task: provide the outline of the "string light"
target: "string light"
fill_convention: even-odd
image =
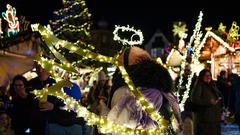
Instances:
[[[128,24],[127,27],[123,26],[121,26],[115,25],[115,30],[113,32],[114,37],[113,39],[120,42],[124,45],[140,45],[142,44],[144,39],[143,36],[142,32],[139,30],[135,30],[134,27],[130,27]],[[118,31],[121,30],[123,32],[127,31],[128,32],[134,32],[134,34],[132,35],[130,40],[123,38],[122,38],[118,35]],[[139,40],[133,40],[133,38],[136,34],[139,38]]]
[[[82,117],[86,120],[88,125],[98,125],[98,128],[101,133],[118,133],[127,134],[140,135],[144,135],[146,134],[151,135],[162,134],[166,132],[166,128],[163,127],[159,128],[145,129],[141,128],[137,128],[135,129],[129,128],[125,125],[120,125],[110,121],[106,120],[103,116],[99,116],[89,111],[78,102],[71,97],[67,95],[62,91],[58,91],[62,88],[61,87],[68,85],[66,86],[70,87],[71,83],[65,80],[61,80],[63,81],[59,81],[56,85],[52,86],[47,89],[43,90],[34,90],[33,93],[37,96],[41,98],[43,98],[42,94],[46,94],[47,93],[43,91],[47,91],[49,95],[54,95],[62,99],[64,99],[66,105],[66,109],[75,111],[76,112],[78,117]],[[166,126],[167,128],[167,123],[162,122],[161,124]]]
[[[102,62],[111,63],[117,65],[120,70],[125,81],[128,85],[131,93],[136,97],[137,102],[139,102],[143,109],[144,107],[145,109],[145,110],[149,115],[152,119],[156,121],[160,127],[155,129],[154,130],[154,131],[159,132],[166,132],[168,128],[168,126],[167,126],[169,122],[160,116],[157,110],[154,110],[153,105],[148,102],[135,87],[132,81],[129,77],[123,65],[120,64],[117,60],[117,58],[104,56],[104,55],[97,54],[90,51],[86,49],[84,49],[77,47],[72,50],[72,48],[73,44],[69,42],[62,40],[57,39],[54,35],[50,35],[50,33],[41,26],[39,26],[38,29],[40,33],[43,37],[47,44],[54,44],[58,43],[62,45],[64,48],[68,49],[73,52],[79,55],[88,57],[89,58]],[[102,124],[99,124],[100,117],[95,117],[88,120],[89,122],[97,125],[102,126]],[[120,126],[123,127],[119,129],[124,129],[124,130],[120,132],[126,131],[126,132],[130,130],[132,132],[136,130],[137,129],[126,129],[126,127],[124,127]],[[148,130],[146,129],[142,129],[138,131],[139,133],[140,134],[144,132],[148,132]],[[91,114],[92,113],[87,113],[87,116],[90,116]],[[112,125],[111,129],[115,129]],[[108,131],[110,130],[108,127],[108,130],[104,130],[104,131]],[[108,122],[105,119],[106,123]],[[67,100],[65,99],[64,99],[65,101]],[[102,120],[104,121],[105,120],[101,119]]]
[[[56,36],[60,35],[60,33],[61,35],[64,29],[64,31],[77,32],[81,32],[81,31],[88,36],[90,35],[89,31],[90,29],[90,25],[89,23],[85,23],[80,26],[77,26],[66,24],[61,25],[60,27],[55,30],[55,33],[57,33]]]
[[[88,10],[88,9],[84,0],[80,0],[68,1],[64,0],[63,3],[65,7],[59,10],[54,12],[54,13],[57,17],[55,18],[58,18],[54,21],[51,20],[50,22],[54,27],[54,34],[61,37],[62,34],[69,33],[73,34],[78,37],[74,38],[78,41],[74,41],[74,42],[78,42],[82,39],[90,39],[90,30],[91,24],[92,24],[90,19],[91,15]],[[85,46],[88,47],[90,46]]]
[[[72,1],[68,1],[66,2],[62,2],[65,4],[72,5],[67,8],[60,9],[59,11],[55,11],[54,14],[58,15],[62,15],[63,13],[67,12],[73,8],[75,6],[85,7],[86,9],[85,4],[86,6],[85,1],[76,1],[70,2]]]
[[[199,41],[202,35],[202,32],[200,31],[202,20],[202,18],[203,14],[201,10],[199,15],[197,23],[195,25],[195,29],[193,30],[193,34],[190,38],[190,40],[186,48],[191,48],[192,46],[193,41],[196,40],[193,50],[193,53],[196,49],[196,47],[199,42],[200,44],[200,41]],[[181,63],[181,67],[179,83],[177,87],[178,88],[178,92],[179,92],[183,82],[183,76],[185,68],[187,64],[186,59],[188,54],[188,50],[186,50],[183,56],[183,62]],[[188,83],[187,87],[188,87],[184,93],[182,100],[180,102],[179,107],[180,105],[180,110],[183,111],[184,109],[184,105],[186,100],[189,96],[190,87],[191,83],[189,86],[190,80],[192,80],[193,74],[192,76],[193,72],[192,71],[189,77],[188,75],[188,80],[187,85]]]
[[[186,28],[186,24],[182,22],[178,22],[173,25],[173,30],[172,31],[174,36],[178,35],[180,32],[185,33],[189,30]]]
[[[200,43],[199,47],[202,48],[206,42],[206,41],[208,37],[212,37],[220,43],[226,48],[232,52],[236,51],[235,50],[235,49],[231,47],[231,46],[218,36],[212,32],[210,31],[208,31],[205,35],[201,43]]]
[[[192,67],[190,68],[191,72],[189,76],[188,75],[188,80],[186,86],[186,92],[185,90],[181,101],[179,105],[180,109],[183,110],[184,110],[184,105],[186,101],[189,97],[189,94],[192,83],[192,79],[195,73],[192,69]],[[199,63],[198,58],[200,57],[199,53],[200,54],[201,47],[196,47],[196,48],[192,56],[193,63],[194,65]],[[194,46],[199,46],[202,35],[202,33],[201,32],[197,32],[199,33],[197,34],[194,42]]]

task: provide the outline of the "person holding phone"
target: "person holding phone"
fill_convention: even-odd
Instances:
[[[191,98],[193,105],[197,108],[193,113],[194,133],[196,135],[219,135],[221,134],[221,130],[220,126],[222,109],[223,104],[222,99],[222,95],[218,89],[215,83],[212,79],[212,75],[209,69],[203,69],[199,74],[198,78],[193,88]]]

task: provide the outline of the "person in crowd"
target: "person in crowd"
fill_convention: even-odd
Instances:
[[[230,117],[234,117],[235,111],[235,102],[236,98],[235,97],[236,93],[234,92],[236,92],[236,88],[239,87],[236,85],[240,85],[236,83],[237,81],[238,75],[232,72],[232,69],[227,69],[228,77],[228,82],[230,85],[229,91],[228,106],[229,115]]]
[[[0,89],[0,101],[2,102],[5,109],[8,114],[8,111],[11,107],[12,109],[11,99],[10,101],[11,97],[10,92],[6,90],[8,89],[6,87],[8,86],[1,86]]]
[[[174,115],[177,121],[176,126],[177,127],[173,127],[175,132],[180,133],[182,130],[182,124],[180,114],[180,110],[178,104],[177,99],[172,93],[172,83],[173,85],[172,79],[168,71],[162,66],[156,62],[152,60],[149,54],[143,50],[136,47],[132,47],[125,51],[125,56],[124,60],[122,60],[129,75],[136,87],[145,97],[148,101],[152,103],[155,109],[162,115],[164,119],[170,121],[171,114],[175,114]],[[122,125],[126,125],[130,128],[146,128],[150,129],[151,128],[160,126],[152,119],[150,117],[136,102],[135,97],[131,94],[129,89],[127,85],[122,82],[122,84],[118,84],[118,86],[115,86],[116,90],[115,89],[111,101],[111,109],[107,117],[107,119],[118,124]],[[134,56],[130,53],[134,53],[138,55],[138,58],[134,60],[128,57]],[[169,111],[169,106],[172,106],[173,112]],[[119,79],[122,76],[118,76]],[[169,130],[173,131],[172,129]]]
[[[2,108],[1,106],[0,111],[0,135],[15,135],[15,133],[13,129],[12,130],[11,119],[9,115],[8,115],[4,107]]]
[[[221,133],[221,127],[220,127],[222,108],[222,96],[216,85],[212,79],[212,75],[209,69],[203,69],[199,74],[198,78],[196,81],[195,85],[194,85],[191,97],[192,102],[196,109],[195,109],[193,113],[194,133],[196,135],[220,135]]]
[[[17,135],[24,135],[28,132],[31,135],[44,135],[45,133],[45,121],[40,112],[38,104],[39,104],[38,100],[35,96],[34,94],[28,93],[28,83],[26,78],[21,75],[16,75],[13,79],[10,90],[12,91],[12,102],[13,106],[11,110],[10,111],[10,116],[12,119],[13,128],[16,134]]]
[[[90,85],[89,87],[90,77],[90,73],[85,73],[79,83],[80,89],[85,92],[89,92],[89,89]]]
[[[184,104],[184,109],[181,113],[181,117],[183,121],[183,132],[186,133],[193,133],[192,117],[191,102],[190,98],[187,98]],[[181,86],[179,86],[179,84],[180,76],[177,77],[175,81],[175,89],[179,95],[178,98],[179,102],[181,102],[183,98],[184,93],[187,91],[187,83],[188,83],[191,72],[191,68],[190,65],[186,65],[184,69],[184,73],[183,73]],[[191,95],[192,89],[196,79],[196,78],[195,74],[191,80],[191,82],[190,89],[188,94],[189,96]]]
[[[229,94],[231,84],[232,83],[228,82],[227,77],[227,72],[224,70],[222,70],[222,72],[221,70],[217,79],[217,86],[221,93],[222,93],[223,97],[224,108],[226,109],[228,108]]]
[[[240,95],[240,79],[239,75],[237,79],[236,77],[236,80],[234,84],[235,86],[236,84],[235,91],[235,100],[236,98],[235,103],[235,121],[238,126],[239,130],[240,133],[240,97],[239,99]]]
[[[120,63],[124,65],[125,69],[127,70],[129,66],[136,64],[138,61],[143,60],[150,60],[152,59],[149,53],[144,50],[141,48],[135,46],[130,49],[126,49],[119,57],[119,59]],[[110,91],[109,100],[111,101],[113,96],[114,92],[121,86],[126,85],[126,84],[118,68],[114,73],[113,75],[112,82],[112,86]],[[112,109],[111,108],[111,102],[108,104],[108,108]]]
[[[184,71],[182,79],[182,83],[180,87],[179,84],[179,82],[180,76],[177,77],[175,81],[175,88],[178,92],[179,96],[179,101],[182,101],[183,96],[185,91],[187,90],[186,86],[187,86],[189,76],[191,73],[191,69],[190,65],[186,65]],[[191,119],[191,113],[190,102],[190,98],[188,98],[185,103],[184,107],[184,111],[182,113],[182,117],[184,121],[185,117],[190,117]],[[196,77],[195,74],[191,80],[191,83],[190,88],[189,95],[191,95],[192,89],[194,84],[196,80]]]
[[[77,114],[74,112],[61,109],[61,108],[65,106],[64,102],[60,99],[55,96],[51,95],[48,95],[47,100],[46,102],[40,102],[39,105],[41,110],[45,117],[47,121],[47,128],[46,133],[49,135],[65,135],[86,134],[87,128],[86,130],[82,130],[82,125],[85,125],[85,122],[83,118],[77,118]],[[56,82],[44,68],[40,65],[36,63],[36,71],[38,76],[37,77],[30,80],[29,83],[32,91],[33,90],[42,90],[55,84]]]
[[[97,80],[94,80],[91,87],[90,88],[89,92],[87,94],[87,98],[83,100],[86,100],[88,110],[89,109],[90,109],[92,104],[94,103],[94,98],[95,100],[94,95],[94,90],[96,89],[97,85]]]
[[[90,111],[91,111],[99,115],[100,114],[102,115],[107,114],[108,110],[107,108],[108,98],[110,86],[108,84],[108,80],[105,73],[102,71],[101,70],[98,74],[98,78],[96,82],[95,86],[93,86],[90,90],[88,100],[89,98],[90,107]]]
[[[90,89],[88,96],[89,110],[94,113],[98,115],[100,115],[106,117],[106,114],[107,116],[109,110],[107,106],[108,100],[110,98],[108,98],[110,86],[108,84],[108,80],[106,75],[104,71],[100,71],[97,76],[97,79],[98,80],[94,81],[93,85]],[[97,131],[97,127],[95,126],[94,125],[92,129],[91,129],[94,134],[101,134]]]

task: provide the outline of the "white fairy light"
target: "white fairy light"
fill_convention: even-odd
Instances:
[[[182,86],[183,80],[183,76],[186,64],[187,63],[186,60],[188,52],[188,48],[192,47],[192,43],[194,42],[193,53],[195,53],[195,55],[198,55],[194,52],[196,51],[196,46],[198,46],[200,42],[200,39],[202,35],[202,32],[200,31],[202,20],[202,18],[203,14],[201,10],[200,13],[198,17],[198,20],[195,26],[195,29],[193,30],[193,34],[190,38],[190,40],[186,48],[187,48],[183,56],[184,60],[181,64],[180,79],[179,78],[178,90],[178,92],[181,86]],[[182,100],[181,100],[179,105],[182,112],[184,110],[184,106],[185,102],[189,96],[189,94],[191,83],[193,81],[191,81],[194,74],[194,72],[190,72],[192,73],[188,76],[188,81],[186,87],[186,91],[184,93]],[[195,39],[195,43],[194,41]],[[200,50],[199,51],[200,53]]]
[[[120,42],[124,45],[138,45],[142,44],[144,39],[143,36],[142,32],[139,30],[135,30],[134,27],[130,27],[128,24],[127,27],[123,26],[121,26],[115,25],[115,30],[113,32],[114,37],[113,39]],[[118,34],[119,29],[120,30],[123,32],[127,31],[128,32],[134,32],[134,34],[132,35],[130,40],[124,38],[120,38]],[[139,40],[133,40],[133,38],[135,35],[139,36]]]

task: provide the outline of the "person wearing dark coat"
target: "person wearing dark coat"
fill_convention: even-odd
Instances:
[[[12,122],[13,128],[16,134],[17,135],[24,135],[28,133],[31,135],[44,135],[45,133],[45,120],[41,114],[39,109],[40,109],[38,105],[38,100],[34,94],[28,93],[27,88],[27,79],[20,75],[18,75],[13,78],[12,86],[11,84],[12,92],[12,103],[13,107],[9,110],[11,119],[12,117]]]
[[[172,79],[168,71],[161,65],[154,61],[148,53],[144,50],[140,48],[136,47],[132,47],[127,49],[120,55],[119,60],[122,63],[137,89],[153,104],[155,108],[164,119],[169,121],[171,120],[171,116],[175,116],[176,122],[174,127],[170,124],[168,125],[169,129],[168,128],[169,133],[182,134],[182,121],[180,115],[180,109],[178,105],[177,98],[173,95],[172,90]],[[126,124],[130,128],[138,128],[142,127],[149,128],[158,127],[159,125],[153,120],[149,116],[149,115],[138,106],[134,96],[130,95],[130,90],[124,81],[121,74],[119,70],[117,70],[114,75],[112,82],[113,84],[110,95],[111,103],[109,108],[111,109],[108,114],[107,119],[115,123],[122,125]]]
[[[217,79],[217,86],[221,93],[222,93],[223,97],[224,106],[227,110],[228,106],[229,96],[230,86],[231,86],[228,81],[227,78],[227,72],[223,70],[222,70],[219,75]]]
[[[193,113],[194,133],[196,135],[219,135],[221,134],[221,130],[220,126],[222,109],[222,96],[220,92],[217,88],[215,84],[212,79],[212,75],[209,69],[203,69],[199,74],[198,78],[193,88],[193,89],[191,97],[192,102],[196,109],[195,109]]]
[[[82,117],[78,118],[76,113],[72,111],[67,111],[60,108],[65,106],[65,105],[64,101],[52,95],[48,95],[47,100],[46,102],[40,102],[39,105],[41,111],[44,115],[47,121],[47,134],[54,135],[65,135],[82,134],[86,134],[85,131],[87,130],[82,130],[82,125],[85,125],[85,121]],[[43,90],[43,88],[49,87],[55,84],[56,83],[55,79],[51,78],[50,74],[42,67],[36,63],[36,71],[38,75],[38,76],[30,80],[29,83],[31,90]]]

